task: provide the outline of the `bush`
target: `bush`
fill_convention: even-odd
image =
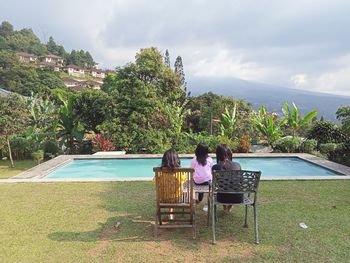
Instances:
[[[320,147],[320,144],[329,143],[339,143],[346,142],[347,138],[347,137],[341,130],[337,125],[329,121],[316,121],[313,126],[308,133],[307,138],[310,139],[314,139],[318,141],[318,147]]]
[[[92,139],[93,152],[94,151],[96,152],[101,151],[113,151],[115,148],[112,143],[101,134],[96,134]]]
[[[307,153],[312,153],[317,147],[317,141],[314,139],[308,139],[304,141],[303,140],[301,147],[302,152]]]
[[[33,160],[37,162],[37,164],[41,164],[40,163],[44,158],[44,152],[43,150],[39,150],[32,153]]]
[[[335,143],[324,143],[326,144],[321,144],[320,147],[320,152],[326,156],[330,159],[333,159],[333,157],[337,148],[337,144]]]
[[[12,155],[14,159],[25,159],[30,158],[31,154],[33,150],[38,148],[35,142],[31,140],[27,140],[26,138],[17,136],[15,136],[10,138],[10,142]]]
[[[238,150],[241,153],[248,153],[250,148],[249,137],[250,136],[244,135],[243,135],[240,140],[240,144]]]
[[[54,157],[58,155],[60,151],[60,149],[57,144],[56,142],[52,141],[47,141],[43,143],[42,147],[44,151],[44,157],[46,158],[50,158]]]
[[[301,138],[297,137],[288,136],[280,139],[275,142],[275,147],[274,147],[277,151],[291,153],[295,152],[299,152],[302,143]]]

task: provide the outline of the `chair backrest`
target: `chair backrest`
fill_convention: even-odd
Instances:
[[[187,198],[193,196],[193,183],[192,176],[195,169],[189,168],[177,168],[173,169],[156,167],[152,169],[155,173],[155,177],[157,197],[157,203],[191,203],[193,202],[192,198]],[[183,185],[185,181],[189,182],[189,187],[185,189],[186,193],[183,192]]]
[[[213,192],[222,193],[256,193],[258,188],[261,174],[261,172],[259,171],[235,170],[213,170],[212,190]]]

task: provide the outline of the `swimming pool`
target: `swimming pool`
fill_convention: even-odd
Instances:
[[[142,159],[138,158],[136,159],[98,159],[74,160],[62,167],[48,174],[45,178],[48,179],[120,179],[152,179],[153,175],[153,167],[160,166],[161,159],[152,158]],[[313,176],[328,176],[339,175],[339,173],[301,159],[296,157],[241,157],[233,159],[241,164],[242,169],[249,170],[258,170],[262,171],[262,178],[277,177],[290,177]],[[190,167],[191,158],[181,158],[181,167]]]

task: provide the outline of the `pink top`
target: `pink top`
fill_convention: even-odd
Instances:
[[[212,171],[213,161],[211,157],[209,157],[207,158],[207,162],[205,166],[203,166],[197,162],[197,161],[196,157],[194,157],[191,162],[191,167],[195,169],[193,176],[193,178],[195,183],[200,184],[212,180]]]

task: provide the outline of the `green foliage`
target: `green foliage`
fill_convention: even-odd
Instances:
[[[112,99],[115,106],[114,116],[98,127],[103,133],[108,131],[114,145],[120,149],[124,149],[130,152],[161,152],[174,143],[174,140],[181,130],[185,111],[182,107],[186,101],[186,94],[180,85],[180,81],[171,69],[164,64],[162,56],[158,50],[154,48],[146,48],[136,54],[136,62],[127,64],[123,67],[117,69],[117,74],[108,76],[106,82],[103,87],[103,90],[108,91]]]
[[[279,123],[277,119],[277,115],[270,113],[267,112],[265,107],[261,106],[254,121],[254,123],[257,128],[260,132],[266,139],[269,145],[273,146],[274,142],[279,139],[281,135],[281,131],[280,131],[282,123],[284,122]]]
[[[43,142],[42,149],[43,149],[45,158],[50,157],[48,158],[56,156],[60,153],[60,150],[56,142],[51,140],[50,140]]]
[[[13,158],[17,160],[21,160],[30,158],[31,156],[31,154],[36,147],[35,144],[35,142],[24,137],[20,136],[11,136],[10,139],[11,149]]]
[[[67,152],[72,154],[76,152],[79,147],[79,144],[82,140],[84,136],[85,132],[81,124],[78,120],[78,117],[74,113],[73,105],[74,101],[74,97],[70,96],[66,99],[61,96],[59,96],[63,105],[60,107],[59,112],[58,135],[62,145],[63,143],[68,150]]]
[[[68,55],[65,50],[63,46],[61,45],[57,45],[52,36],[51,37],[50,35],[49,40],[46,45],[46,47],[49,53],[54,55],[59,56],[63,58],[67,58]]]
[[[309,153],[311,153],[316,150],[317,146],[317,140],[313,139],[307,139],[302,142],[302,147],[301,145],[302,152]]]
[[[221,118],[219,123],[220,127],[221,135],[233,139],[235,138],[235,133],[237,120],[236,113],[236,104],[234,104],[232,112],[231,113],[225,105],[225,111],[226,112],[222,113]]]
[[[90,130],[96,133],[98,132],[97,126],[101,124],[113,115],[113,112],[116,106],[113,104],[113,100],[105,93],[101,91],[97,90],[85,90],[75,95],[74,108],[74,112],[78,117],[84,126],[86,130]]]
[[[329,143],[339,143],[347,141],[347,137],[341,130],[337,125],[332,122],[328,121],[316,121],[313,125],[313,126],[310,130],[307,137],[310,139],[314,139],[318,141],[318,144]]]
[[[37,164],[40,164],[41,160],[42,162],[44,158],[44,151],[42,150],[38,150],[32,153],[33,160],[37,162]]]
[[[341,121],[342,126],[342,130],[347,134],[350,136],[350,106],[345,106],[340,108],[339,108],[336,113],[336,116],[339,121]]]
[[[72,50],[70,54],[68,55],[67,56],[67,64],[71,64],[86,68],[91,68],[95,66],[96,64],[93,59],[91,55],[88,51],[80,50]]]
[[[288,126],[292,131],[292,135],[295,136],[299,129],[300,129],[306,125],[307,123],[311,122],[312,119],[317,116],[317,111],[313,111],[309,113],[304,117],[300,117],[298,109],[294,103],[292,103],[292,109],[290,109],[289,104],[285,102],[281,112],[283,112],[285,116],[282,122]]]
[[[9,138],[14,135],[18,135],[24,132],[25,128],[27,127],[29,116],[28,112],[26,108],[24,98],[16,95],[10,95],[12,96],[2,97],[0,95],[0,136],[4,137],[7,143],[8,147],[8,151],[11,161],[13,167],[14,165],[12,159],[11,148]]]
[[[325,144],[320,144],[320,152],[324,155],[331,159],[332,159],[333,156],[337,148],[337,144],[335,143],[323,143]]]
[[[275,146],[274,148],[278,151],[290,153],[299,152],[302,144],[301,138],[297,137],[288,136],[286,137],[281,138],[275,142]]]

